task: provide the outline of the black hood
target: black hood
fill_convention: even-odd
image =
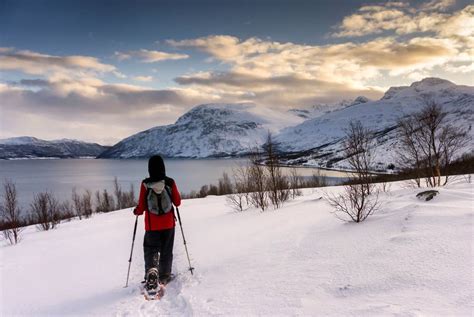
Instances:
[[[166,174],[164,162],[161,156],[157,155],[153,155],[149,160],[148,165],[148,169],[150,177],[149,180],[152,181],[160,181],[166,178]]]

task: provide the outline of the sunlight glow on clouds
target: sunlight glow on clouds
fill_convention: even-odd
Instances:
[[[154,51],[143,49],[136,51],[132,51],[124,53],[122,52],[115,52],[114,55],[119,61],[124,61],[122,60],[130,59],[134,56],[140,59],[141,62],[147,63],[151,63],[163,61],[168,60],[175,60],[186,59],[190,57],[185,54],[179,54],[169,53],[158,51]]]
[[[154,79],[153,78],[152,76],[137,76],[133,77],[134,80],[144,82],[150,82]]]
[[[80,72],[79,76],[88,72],[101,73],[115,71],[115,66],[101,63],[97,58],[88,56],[56,56],[38,53],[26,50],[16,50],[12,48],[4,48],[0,50],[0,70],[16,70],[21,71],[27,74],[36,75],[46,75],[59,72],[68,73]]]
[[[334,26],[326,44],[316,45],[277,41],[255,37],[244,38],[217,34],[180,40],[170,39],[164,44],[181,52],[175,53],[141,49],[113,53],[113,58],[121,65],[120,61],[135,60],[143,64],[190,59],[194,51],[206,54],[201,71],[190,71],[174,78],[175,86],[161,89],[151,87],[158,75],[150,66],[149,73],[140,69],[139,76],[100,61],[97,57],[77,55],[59,56],[0,46],[0,72],[20,72],[28,77],[0,83],[1,121],[3,137],[21,134],[45,135],[71,133],[68,137],[109,142],[112,134],[118,140],[131,134],[158,125],[169,124],[195,104],[214,102],[253,102],[263,107],[283,110],[364,95],[370,98],[379,98],[388,87],[387,83],[401,81],[405,83],[431,76],[460,78],[467,82],[474,77],[474,4],[451,13],[454,0],[431,1],[414,7],[407,2],[390,2],[363,6]],[[26,112],[36,121],[28,123],[28,134],[18,123]],[[105,78],[110,75],[121,83],[109,83]],[[69,128],[64,122],[74,122]],[[221,66],[217,71],[215,63]],[[54,120],[61,123],[53,125]]]

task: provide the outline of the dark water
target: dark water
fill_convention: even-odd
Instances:
[[[35,193],[47,191],[51,192],[60,200],[70,200],[72,188],[76,188],[79,194],[87,189],[93,191],[106,189],[112,193],[114,177],[117,177],[120,184],[124,190],[128,190],[133,183],[137,196],[141,179],[147,177],[147,160],[121,160],[99,159],[63,159],[61,160],[0,160],[0,174],[2,183],[5,178],[13,180],[17,188],[20,203],[23,208],[28,208]],[[212,183],[216,184],[224,171],[232,176],[232,169],[247,163],[245,159],[167,159],[165,162],[168,175],[176,180],[179,190],[183,193],[189,193],[193,190],[199,190],[202,185]],[[330,183],[334,183],[338,177],[346,177],[343,173],[327,171],[321,171],[321,175],[327,175]],[[299,169],[300,176],[311,176],[315,169],[303,168]]]

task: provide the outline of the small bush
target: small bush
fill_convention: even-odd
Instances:
[[[22,226],[25,224],[20,215],[21,211],[18,205],[16,186],[11,180],[5,179],[3,186],[3,196],[2,202],[0,205],[0,212],[2,217],[1,224],[2,233],[4,238],[11,244],[16,244],[21,241],[21,236]]]
[[[60,223],[61,217],[59,203],[55,197],[51,193],[47,192],[43,192],[35,195],[32,203],[31,204],[31,212],[32,218],[37,225],[39,229],[44,231],[48,230],[53,229]]]

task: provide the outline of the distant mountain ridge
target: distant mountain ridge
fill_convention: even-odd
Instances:
[[[24,136],[22,137],[17,137],[4,139],[0,139],[0,159],[14,159],[37,158],[68,158],[91,157],[95,157],[97,156],[108,148],[107,146],[103,146],[96,143],[89,143],[76,140],[65,139],[48,141],[32,137]]]
[[[396,163],[394,150],[397,146],[396,134],[397,130],[397,119],[419,110],[429,101],[433,101],[440,105],[443,111],[447,113],[446,122],[466,129],[471,137],[471,143],[464,149],[464,153],[471,152],[473,147],[472,139],[473,135],[471,125],[474,120],[474,87],[470,86],[457,85],[444,79],[434,78],[426,78],[409,86],[390,88],[380,100],[372,101],[336,110],[316,118],[307,120],[298,125],[284,129],[275,137],[275,141],[279,143],[280,150],[287,153],[292,152],[296,155],[287,155],[286,163],[330,168],[345,169],[349,167],[345,159],[342,155],[342,142],[345,132],[351,120],[359,120],[362,124],[376,133],[376,137],[374,141],[375,149],[375,159],[378,169],[386,170],[388,165]]]
[[[195,107],[180,117],[174,124],[155,127],[131,136],[121,141],[100,155],[101,158],[130,158],[147,157],[158,153],[168,157],[189,157],[194,158],[228,156],[234,156],[248,152],[251,147],[262,144],[267,132],[266,125],[269,121],[249,110],[255,106],[251,104],[203,104]]]
[[[178,118],[175,123],[151,128],[128,137],[111,147],[107,147],[70,140],[45,141],[27,137],[0,140],[0,158],[13,157],[61,157],[96,156],[100,158],[146,158],[155,154],[160,154],[166,157],[181,158],[232,157],[246,154],[265,143],[268,132],[272,132],[274,140],[283,158],[283,163],[341,169],[349,168],[342,154],[342,142],[346,128],[351,120],[360,120],[364,126],[376,132],[375,145],[375,159],[378,169],[384,170],[395,161],[394,150],[397,145],[396,135],[398,119],[422,108],[428,99],[438,103],[446,113],[448,122],[465,128],[471,136],[471,142],[463,153],[472,152],[473,144],[473,132],[470,125],[474,120],[474,87],[458,85],[443,79],[435,78],[426,78],[407,86],[389,88],[380,100],[370,100],[363,96],[331,104],[319,104],[299,109],[292,109],[284,112],[260,107],[250,103],[228,104],[205,104],[196,106]],[[12,154],[14,147],[24,147],[19,153]],[[73,147],[83,146],[83,151]]]

